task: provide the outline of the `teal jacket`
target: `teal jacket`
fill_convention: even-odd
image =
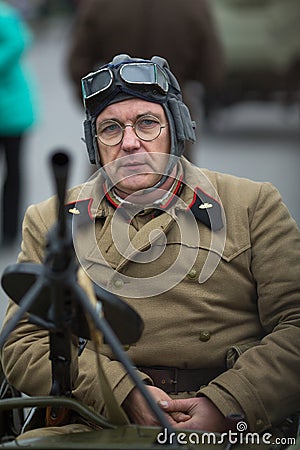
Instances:
[[[21,18],[15,10],[4,2],[0,1],[0,136],[16,135],[21,134],[35,122],[36,114],[35,102],[33,97],[34,91],[30,74],[28,73],[22,61],[23,54],[30,44],[32,38],[29,30]]]

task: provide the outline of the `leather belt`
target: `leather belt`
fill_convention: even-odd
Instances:
[[[174,367],[155,366],[151,367],[147,367],[139,366],[138,369],[149,376],[152,380],[155,386],[163,390],[169,394],[176,394],[180,392],[187,392],[198,391],[202,385],[207,385],[212,380],[225,371],[225,368],[218,368],[186,369],[181,369]]]

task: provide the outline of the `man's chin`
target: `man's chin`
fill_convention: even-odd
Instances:
[[[126,179],[126,181],[116,184],[115,188],[119,191],[125,193],[123,194],[130,195],[134,194],[138,195],[143,194],[145,190],[150,189],[157,184],[160,178],[156,177],[152,177],[147,180],[145,180],[145,176],[144,174],[140,176],[138,175],[133,176]],[[140,180],[141,176],[144,180]]]

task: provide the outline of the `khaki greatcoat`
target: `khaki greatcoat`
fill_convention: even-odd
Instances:
[[[89,225],[79,227],[79,238],[74,238],[77,254],[81,263],[95,281],[100,273],[109,287],[138,311],[145,323],[144,333],[139,341],[128,350],[128,354],[136,365],[148,366],[159,365],[183,368],[224,368],[224,372],[198,391],[211,399],[224,414],[244,413],[250,430],[262,432],[299,409],[300,278],[299,274],[300,234],[278,192],[271,184],[252,181],[196,168],[182,158],[186,183],[178,200],[171,202],[166,210],[150,221],[148,214],[140,214],[129,221],[116,216],[116,210],[102,194],[102,184],[97,177],[85,185],[71,189],[68,194],[68,202],[76,202],[76,209],[83,215],[90,216],[95,239],[85,235]],[[48,359],[48,333],[30,324],[24,319],[8,339],[3,351],[3,366],[9,380],[20,390],[30,395],[44,395],[49,393],[51,385],[50,363]],[[55,201],[51,199],[29,208],[24,219],[22,250],[18,261],[42,262],[44,253],[45,237],[55,220]],[[88,345],[73,368],[74,395],[99,411],[104,412],[103,399],[98,385],[93,349]],[[132,383],[125,371],[113,358],[109,348],[103,345],[102,354],[104,368],[120,405],[132,388]],[[232,368],[226,370],[226,356],[230,348],[237,344],[249,344],[250,348],[240,356]],[[17,309],[11,301],[6,319],[10,318]],[[147,264],[136,263],[151,249]],[[119,236],[128,236],[134,248],[129,251],[129,243],[122,240]],[[133,288],[143,278],[144,291]],[[160,233],[150,233],[158,229],[163,230],[166,242]],[[208,212],[212,221],[205,223]],[[126,233],[117,232],[122,225]],[[116,225],[115,235],[111,230]]]

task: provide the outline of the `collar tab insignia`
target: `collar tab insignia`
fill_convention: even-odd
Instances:
[[[67,211],[70,213],[75,215],[79,215],[80,213],[80,211],[75,207],[71,208]]]
[[[221,230],[224,226],[222,215],[223,208],[219,201],[215,199],[209,195],[199,187],[195,187],[194,196],[192,201],[188,207],[192,212],[197,219],[204,224],[213,231],[217,231]]]
[[[198,208],[201,209],[208,209],[213,207],[213,204],[205,202],[205,203],[200,204]]]

